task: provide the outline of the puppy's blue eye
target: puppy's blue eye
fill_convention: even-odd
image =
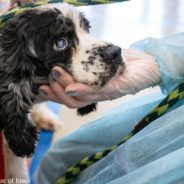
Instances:
[[[67,47],[68,43],[66,39],[64,38],[59,38],[61,39],[57,40],[55,45],[54,46],[55,49],[58,50],[63,50]]]

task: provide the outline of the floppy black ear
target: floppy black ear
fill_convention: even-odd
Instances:
[[[31,62],[29,55],[28,40],[28,36],[26,30],[27,22],[27,17],[23,17],[17,16],[11,20],[6,23],[1,31],[0,42],[0,51],[1,49],[0,58],[0,112],[1,126],[4,130],[4,133],[8,143],[13,152],[18,156],[30,156],[34,151],[38,135],[36,128],[28,119],[27,114],[32,106],[35,100],[35,95],[33,90],[32,79],[33,74],[34,76],[35,68]]]

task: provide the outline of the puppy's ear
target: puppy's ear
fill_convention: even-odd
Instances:
[[[80,107],[77,111],[77,114],[82,116],[85,115],[89,114],[91,112],[96,111],[96,109],[97,103],[92,103],[94,104],[91,104],[85,107],[81,108]]]
[[[36,128],[28,119],[27,114],[29,111],[35,100],[35,97],[32,84],[32,77],[34,74],[35,68],[31,62],[29,55],[28,40],[28,35],[26,31],[27,21],[28,17],[21,17],[17,16],[11,20],[6,23],[1,31],[0,56],[0,111],[1,127],[3,127],[5,136],[10,147],[14,153],[18,156],[27,156],[31,155],[34,151],[38,135]]]
[[[29,17],[24,16],[26,15],[20,15],[22,16],[17,16],[14,18],[8,21],[3,27],[0,34],[1,34],[1,55],[0,53],[1,60],[4,59],[2,63],[3,69],[6,73],[11,74],[15,74],[19,76],[31,76],[34,72],[36,68],[34,66],[31,61],[30,54],[28,39],[29,39],[28,23]]]

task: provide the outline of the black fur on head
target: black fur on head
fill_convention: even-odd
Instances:
[[[4,131],[5,136],[10,147],[17,156],[30,156],[34,151],[36,142],[38,138],[38,133],[35,126],[30,121],[27,116],[27,114],[34,103],[38,94],[38,87],[44,83],[48,83],[48,77],[50,72],[54,65],[61,64],[68,70],[71,63],[71,58],[73,50],[76,49],[76,44],[78,43],[78,39],[73,22],[68,18],[64,17],[60,11],[56,9],[40,11],[41,10],[33,9],[25,12],[8,21],[0,32],[0,108],[0,120],[1,118],[0,126]],[[64,51],[64,52],[53,48],[61,38],[65,38],[68,44]]]

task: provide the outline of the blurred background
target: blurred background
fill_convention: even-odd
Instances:
[[[8,1],[6,0],[0,0],[0,13],[4,12],[6,10]]]

